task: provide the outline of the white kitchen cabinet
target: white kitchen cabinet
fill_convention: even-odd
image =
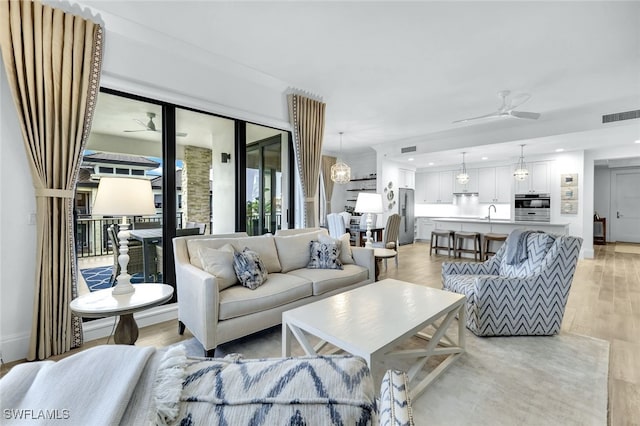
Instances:
[[[526,165],[530,175],[523,181],[516,181],[516,187],[515,194],[538,193],[550,193],[550,163],[547,161],[541,161],[537,162],[531,162]]]
[[[408,188],[415,189],[416,186],[415,181],[415,171],[406,169],[399,168],[399,175],[398,188]]]
[[[478,172],[478,190],[480,203],[511,203],[511,187],[513,179],[510,166],[500,166],[498,167],[492,167],[480,168]]]
[[[435,224],[431,220],[431,218],[422,217],[418,217],[416,220],[415,235],[415,239],[417,240],[430,241],[431,233],[434,229]]]
[[[479,169],[475,168],[471,169],[467,169],[467,173],[469,176],[469,181],[465,184],[461,184],[457,181],[456,176],[461,172],[459,171],[453,172],[454,188],[453,193],[475,193],[479,191],[479,178],[478,180]]]
[[[453,197],[453,171],[445,171],[443,172],[432,172],[424,173],[424,177],[422,181],[425,188],[418,191],[421,198],[416,197],[416,202],[432,204],[441,203],[452,203]]]

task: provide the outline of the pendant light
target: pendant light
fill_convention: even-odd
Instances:
[[[513,174],[514,178],[519,181],[523,181],[528,177],[529,173],[526,167],[526,165],[524,161],[523,150],[524,144],[521,145],[521,155],[516,169]]]
[[[334,183],[341,184],[345,184],[351,181],[351,170],[349,166],[343,162],[342,162],[340,158],[342,154],[342,138],[343,132],[340,132],[340,155],[337,161],[331,168],[331,179]]]
[[[467,184],[469,181],[469,176],[466,169],[465,158],[465,152],[462,152],[462,157],[463,157],[462,161],[462,165],[460,173],[456,175],[456,179],[459,184]]]

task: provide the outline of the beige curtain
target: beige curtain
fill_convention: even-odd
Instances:
[[[334,185],[334,183],[331,179],[331,168],[337,161],[336,157],[326,156],[322,156],[322,175],[323,179],[326,198],[326,213],[332,213],[331,205],[331,201]]]
[[[18,114],[36,195],[37,215],[35,268],[36,274],[33,322],[28,360],[42,359],[65,352],[82,343],[81,322],[70,313],[69,304],[76,292],[77,275],[73,231],[73,200],[82,154],[89,132],[98,92],[102,55],[103,31],[100,25],[42,4],[38,1],[0,1],[0,44],[6,71]]]
[[[305,227],[316,227],[318,222],[317,210],[315,202],[319,180],[322,147],[325,119],[325,103],[296,94],[289,94],[288,99],[290,119],[293,129],[293,133],[296,146],[296,152],[304,196],[305,222]]]

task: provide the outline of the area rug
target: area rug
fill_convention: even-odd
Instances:
[[[81,269],[81,273],[90,291],[94,291],[111,287],[110,279],[112,274],[113,266],[103,266],[105,267],[100,267]],[[132,275],[131,282],[134,283],[139,283],[143,282],[143,273]]]
[[[614,251],[620,253],[636,254],[640,254],[640,244],[618,243],[616,243],[615,246]]]
[[[467,352],[458,359],[412,403],[416,425],[607,425],[609,343],[602,340],[567,333],[545,337],[506,337],[480,338],[466,331]],[[242,353],[246,358],[279,357],[281,353],[281,327],[278,326],[220,346],[215,350],[218,357],[233,353]],[[203,356],[203,349],[196,338],[182,342],[190,355]],[[393,365],[386,363],[376,368],[382,371],[390,368],[407,369],[408,364],[399,364],[395,360]],[[400,348],[413,348],[425,342],[413,337]],[[304,355],[302,350],[295,341],[292,346],[293,356]],[[430,361],[426,371],[438,364]]]

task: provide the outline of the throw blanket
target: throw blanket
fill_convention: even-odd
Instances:
[[[2,407],[3,424],[74,425],[113,425],[121,422],[130,400],[148,361],[156,349],[121,345],[104,345],[89,349],[57,362],[47,361],[20,364],[14,367],[0,382],[0,403]]]
[[[509,265],[517,265],[527,260],[528,257],[527,244],[528,235],[536,233],[543,233],[543,231],[536,231],[520,229],[515,229],[510,234],[507,241],[506,254],[506,263]]]

